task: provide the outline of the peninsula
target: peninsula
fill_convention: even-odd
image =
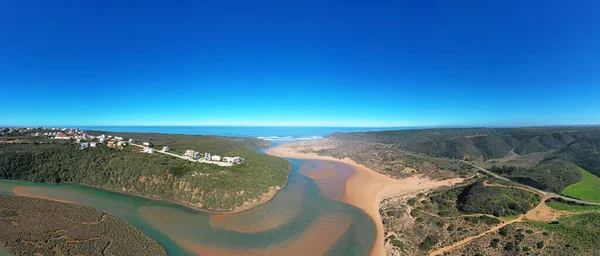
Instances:
[[[92,186],[120,192],[175,202],[203,210],[222,212],[241,211],[267,201],[285,185],[291,166],[282,158],[256,153],[257,148],[268,146],[270,142],[254,138],[244,138],[209,136],[178,135],[151,133],[116,133],[96,131],[82,131],[77,129],[16,128],[0,131],[0,178],[49,183],[74,183]],[[189,151],[198,152],[208,152],[213,156],[207,161],[194,159],[197,155],[185,156]],[[146,148],[160,148],[163,154],[157,153],[153,150],[145,150],[136,142],[147,144]]]

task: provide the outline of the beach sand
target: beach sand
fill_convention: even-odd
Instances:
[[[371,217],[375,224],[377,236],[370,255],[375,256],[385,255],[387,254],[384,244],[384,229],[381,217],[379,213],[380,202],[384,199],[391,196],[402,195],[454,184],[462,182],[464,180],[459,178],[440,181],[433,181],[429,179],[421,177],[413,177],[402,179],[394,179],[377,172],[358,164],[350,159],[339,159],[328,156],[322,156],[299,152],[294,148],[293,143],[276,146],[265,151],[268,154],[281,157],[311,160],[319,160],[340,162],[351,166],[355,171],[346,182],[346,189],[343,201],[358,207]]]

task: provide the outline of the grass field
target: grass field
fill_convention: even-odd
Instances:
[[[554,209],[564,211],[578,211],[576,212],[583,211],[596,210],[600,210],[600,206],[590,205],[583,205],[575,203],[569,203],[550,199],[546,201],[546,205]]]
[[[565,195],[583,200],[593,201],[596,202],[600,202],[600,178],[590,173],[583,169],[579,168],[582,173],[582,177],[581,181],[568,187],[563,191],[564,196]]]

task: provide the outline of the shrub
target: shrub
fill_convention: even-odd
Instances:
[[[503,236],[507,236],[507,229],[508,228],[504,227],[500,229],[499,230],[499,234]]]
[[[422,241],[419,245],[419,249],[423,251],[428,251],[432,249],[439,241],[439,237],[436,235],[427,235],[423,242]]]
[[[506,251],[510,251],[514,250],[515,246],[513,242],[507,242],[504,247],[505,252]]]
[[[418,217],[422,214],[421,213],[419,210],[415,209],[411,210],[411,213],[410,213],[412,217]]]
[[[541,241],[536,244],[536,245],[538,249],[542,249],[544,247],[544,243],[545,242]]]

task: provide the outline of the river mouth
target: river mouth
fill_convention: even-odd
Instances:
[[[361,210],[344,202],[346,180],[353,174],[353,168],[343,164],[320,160],[286,159],[293,164],[287,185],[269,202],[243,212],[232,214],[210,213],[202,212],[180,205],[133,196],[72,184],[46,184],[9,180],[0,180],[0,193],[12,194],[80,204],[96,208],[119,217],[139,228],[166,248],[170,255],[369,255],[375,239],[375,226],[371,218]]]

